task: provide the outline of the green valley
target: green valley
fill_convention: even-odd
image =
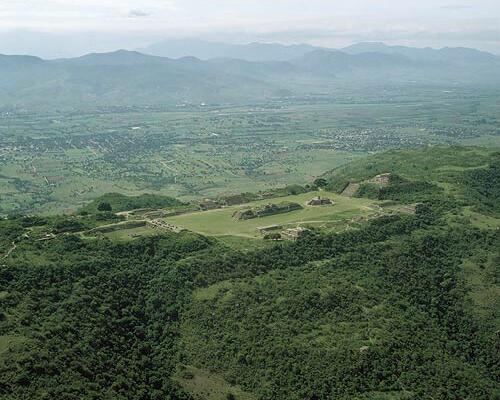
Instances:
[[[483,0],[453,5],[451,0],[334,2],[325,0],[249,1],[154,0],[134,1],[7,0],[0,3],[0,400],[500,400],[500,55],[498,2]]]
[[[7,111],[0,115],[0,215],[20,213],[37,213],[50,214],[75,211],[105,193],[115,192],[128,195],[153,194],[170,196],[186,201],[225,194],[264,190],[293,183],[305,184],[326,171],[372,153],[393,149],[410,149],[430,145],[491,144],[498,147],[498,93],[461,90],[445,93],[436,89],[428,93],[413,89],[400,95],[398,91],[387,93],[383,98],[340,102],[332,98],[303,100],[293,99],[254,105],[162,107],[122,107],[73,113],[59,112],[52,113]]]

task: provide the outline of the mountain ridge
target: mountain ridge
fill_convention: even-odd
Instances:
[[[81,56],[53,59],[44,59],[40,57],[24,54],[0,54],[0,60],[13,57],[56,63],[95,60],[113,57],[120,59],[125,63],[133,56],[145,60],[154,61],[177,60],[187,58],[196,59],[202,61],[209,61],[213,59],[236,59],[249,62],[293,62],[308,55],[320,53],[337,54],[341,53],[353,56],[369,53],[385,55],[397,55],[404,56],[412,60],[441,60],[448,58],[454,61],[463,59],[466,55],[470,61],[473,56],[477,57],[476,61],[500,61],[500,56],[484,51],[466,47],[445,47],[437,49],[430,47],[420,48],[416,47],[387,45],[382,42],[361,42],[339,49],[315,46],[303,44],[285,45],[277,43],[259,43],[255,42],[241,45],[236,45],[219,42],[212,42],[199,41],[195,43],[206,45],[212,44],[230,46],[234,46],[240,49],[257,46],[272,49],[276,48],[287,49],[301,49],[290,58],[282,59],[279,55],[276,59],[271,56],[267,59],[250,59],[229,54],[213,56],[208,58],[195,55],[195,51],[183,50],[184,55],[172,56],[153,54],[148,53],[146,48],[132,50],[122,49],[106,52],[91,52]]]
[[[463,47],[445,47],[437,49],[430,47],[420,48],[404,46],[393,46],[387,45],[382,42],[360,42],[344,48],[343,47],[342,51],[353,55],[370,52],[375,52],[383,54],[400,54],[414,60],[427,61],[454,61],[481,62],[498,60],[499,56],[483,51],[471,48]]]
[[[410,82],[433,86],[454,85],[500,85],[499,60],[489,53],[481,53],[477,63],[472,56],[476,50],[453,49],[431,50],[431,56],[427,56],[427,50],[407,48],[400,49],[378,44],[383,50],[377,52],[369,51],[373,45],[360,45],[357,51],[350,49],[351,54],[340,50],[318,48],[289,60],[252,61],[225,57],[203,60],[193,56],[188,56],[176,59],[145,54],[137,51],[121,50],[105,53],[91,53],[80,57],[52,60],[46,60],[29,56],[0,56],[0,106],[15,107],[52,107],[56,106],[76,108],[100,105],[148,105],[188,103],[242,103],[288,97],[309,96],[312,92],[333,93],[338,85],[347,85],[358,90],[375,85],[406,85]]]
[[[178,58],[189,55],[203,60],[207,60],[215,58],[235,58],[250,61],[287,61],[301,56],[310,51],[317,49],[319,47],[305,44],[297,44],[287,45],[276,43],[262,43],[254,42],[246,44],[235,44],[219,42],[214,42],[198,39],[171,39],[158,42],[137,50],[146,54],[154,55],[172,58]]]

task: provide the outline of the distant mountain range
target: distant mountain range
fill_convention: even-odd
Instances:
[[[364,87],[413,84],[432,85],[500,85],[500,59],[492,54],[466,48],[422,49],[398,46],[387,46],[381,43],[362,43],[348,47],[340,51],[309,46],[288,46],[273,44],[226,45],[218,43],[205,47],[205,56],[216,55],[205,60],[192,56],[170,58],[123,50],[110,53],[90,54],[81,57],[46,61],[36,57],[0,55],[0,106],[24,108],[56,107],[77,109],[86,107],[105,106],[165,105],[183,103],[234,103],[260,101],[268,99],[307,95],[320,92],[327,95],[335,92],[338,86],[360,90]],[[194,42],[194,54],[197,47],[201,51],[201,42]],[[178,40],[178,55],[183,54]],[[184,52],[191,52],[191,47],[185,47]],[[170,50],[175,47],[170,41]]]
[[[171,58],[179,58],[190,56],[205,60],[216,58],[231,58],[249,61],[291,61],[314,51],[331,51],[335,49],[314,46],[305,44],[291,45],[285,45],[277,43],[263,43],[233,44],[205,41],[198,39],[172,39],[159,42],[138,50],[141,53]],[[366,53],[374,53],[390,55],[400,55],[415,61],[438,61],[469,62],[490,61],[498,57],[490,53],[468,48],[445,48],[441,49],[425,48],[416,48],[401,46],[389,46],[380,42],[361,42],[339,50],[344,53],[355,55]]]
[[[389,46],[379,42],[365,42],[352,45],[341,50],[347,54],[356,55],[366,53],[374,53],[390,55],[398,55],[406,57],[411,60],[418,61],[429,62],[433,61],[447,63],[470,63],[474,64],[483,63],[489,63],[493,61],[498,61],[500,58],[492,54],[474,49],[466,48],[444,48],[440,49],[426,48],[416,48],[401,46]]]
[[[171,58],[179,58],[190,56],[205,60],[217,58],[230,58],[256,62],[265,61],[288,61],[302,56],[318,48],[307,44],[291,45],[286,45],[274,43],[227,44],[229,43],[212,42],[195,39],[173,39],[159,42],[138,50],[142,53]]]

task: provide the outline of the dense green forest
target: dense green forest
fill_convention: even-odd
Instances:
[[[176,199],[171,197],[153,194],[144,194],[137,196],[128,196],[118,193],[108,193],[94,200],[89,204],[83,208],[83,211],[89,212],[106,211],[120,212],[146,208],[161,208],[178,206],[182,206],[184,204]]]
[[[119,218],[113,214],[118,204],[99,199],[94,207],[106,201],[113,209],[89,210],[88,216],[14,217],[0,222],[0,399],[297,399],[361,399],[365,400],[404,399],[500,399],[499,315],[500,301],[500,230],[489,226],[499,221],[500,171],[498,153],[471,148],[434,148],[425,150],[390,152],[359,161],[326,174],[320,183],[341,192],[349,182],[362,183],[356,194],[413,205],[414,212],[396,214],[368,220],[342,232],[313,229],[294,242],[271,243],[266,246],[237,246],[227,241],[187,232],[159,234],[126,241],[88,238],[78,232]],[[365,181],[382,172],[395,174],[384,188],[363,186]]]

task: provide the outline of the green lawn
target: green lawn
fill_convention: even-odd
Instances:
[[[135,228],[119,230],[103,234],[113,240],[118,241],[128,241],[138,237],[148,236],[152,236],[157,235],[162,233],[162,231],[153,228],[148,226],[139,227]]]
[[[252,400],[256,398],[250,393],[244,391],[238,386],[234,386],[228,383],[222,376],[211,373],[207,371],[189,366],[183,371],[178,373],[174,378],[194,399],[207,400],[226,400],[231,393],[235,399],[244,400]]]
[[[488,216],[474,211],[469,207],[465,207],[462,212],[465,217],[469,218],[471,224],[475,226],[480,229],[500,229],[500,219],[496,218],[492,216]]]
[[[306,225],[311,225],[321,227],[332,227],[357,217],[365,217],[378,212],[378,202],[366,199],[349,198],[328,192],[312,192],[303,194],[273,199],[262,200],[242,205],[207,211],[190,213],[166,218],[167,221],[180,227],[203,234],[213,236],[223,236],[227,235],[247,237],[261,237],[257,228],[274,225],[280,225],[285,228]],[[281,214],[247,220],[237,220],[232,217],[233,213],[240,208],[253,207],[270,203],[280,203],[286,201],[295,202],[303,205],[304,209]],[[334,200],[334,205],[314,207],[305,205],[307,201],[318,195]]]
[[[260,240],[260,238],[255,238],[239,236],[234,236],[229,235],[225,236],[218,236],[218,241],[229,247],[233,249],[244,251],[263,249],[272,246],[274,242]]]

